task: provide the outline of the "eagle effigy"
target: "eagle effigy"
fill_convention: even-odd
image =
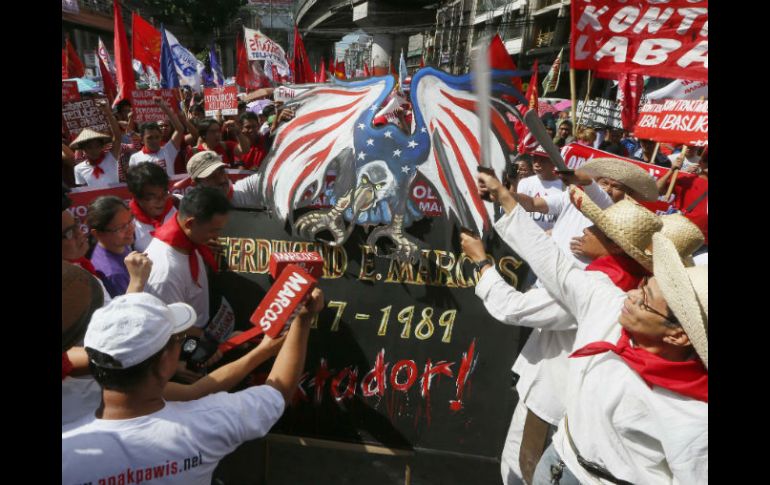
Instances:
[[[334,80],[334,84],[321,84],[302,90],[285,105],[295,111],[295,118],[279,127],[270,153],[262,167],[260,193],[268,208],[283,221],[287,221],[302,238],[321,240],[318,235],[326,230],[333,238],[325,243],[335,246],[343,245],[356,225],[371,229],[365,243],[377,253],[377,242],[386,238],[391,244],[390,251],[382,256],[403,261],[415,261],[419,256],[419,241],[404,231],[423,213],[408,199],[409,190],[419,172],[434,186],[448,217],[464,228],[484,235],[491,230],[493,204],[480,198],[476,189],[475,174],[482,160],[478,137],[480,120],[476,112],[476,96],[472,90],[472,75],[454,76],[432,68],[418,70],[412,79],[410,97],[414,115],[413,127],[403,129],[391,121],[379,126],[373,126],[373,120],[394,89],[394,77],[387,76],[349,82]],[[493,70],[491,74],[490,166],[498,174],[502,173],[509,156],[517,154],[518,138],[513,124],[521,119],[521,113],[512,103],[524,102],[524,97],[509,81],[520,72]],[[295,219],[295,210],[309,205],[323,190],[325,177],[331,170],[337,173],[330,199],[333,207],[306,212]]]

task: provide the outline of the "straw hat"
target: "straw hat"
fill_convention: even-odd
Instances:
[[[619,159],[613,158],[594,158],[579,168],[593,178],[601,177],[605,177],[613,179],[632,189],[639,194],[643,201],[656,201],[659,195],[655,179],[646,171],[633,163]]]
[[[663,224],[659,217],[639,204],[628,200],[622,200],[602,211],[589,197],[575,186],[571,185],[569,189],[571,199],[574,205],[608,237],[625,251],[624,252],[633,258],[648,270],[652,270],[652,258],[644,250],[650,246],[652,235],[661,229]]]
[[[106,143],[112,141],[112,136],[106,135],[98,132],[89,128],[84,128],[80,133],[71,143],[69,148],[76,149],[81,148],[82,144],[92,140],[101,140]]]
[[[686,217],[679,214],[666,214],[660,216],[663,226],[660,233],[672,241],[685,266],[689,267],[694,265],[692,254],[700,248],[705,242],[704,235],[696,225]],[[645,251],[649,256],[651,252],[649,249]]]
[[[707,369],[708,369],[708,266],[685,267],[673,242],[661,234],[654,234],[653,239],[653,246],[654,276],[669,307],[681,324],[689,339]]]
[[[95,277],[80,267],[62,260],[62,352],[77,344],[85,334],[87,326],[93,313],[103,305],[104,298],[101,286]]]

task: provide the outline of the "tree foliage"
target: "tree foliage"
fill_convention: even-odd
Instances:
[[[239,7],[246,4],[246,0],[143,0],[146,6],[155,12],[154,17],[165,24],[172,25],[183,25],[188,28],[193,35],[196,45],[192,49],[199,49],[203,47],[216,28],[222,28],[226,27],[238,11]]]

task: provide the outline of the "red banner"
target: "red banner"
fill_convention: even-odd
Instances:
[[[647,103],[639,110],[639,116],[634,132],[635,137],[654,140],[659,142],[703,146],[708,144],[708,100],[667,100],[662,103]]]
[[[647,171],[657,180],[668,172],[668,168],[663,167],[623,157],[591,147],[574,143],[565,146],[562,150],[562,157],[569,168],[575,170],[594,158],[611,158],[620,159],[636,165]],[[674,204],[674,194],[673,191],[669,201],[665,201],[659,200],[651,202],[641,202],[641,204],[657,214],[666,213]]]
[[[79,91],[77,85],[77,81],[62,81],[62,103],[76,102],[81,100]]]
[[[139,124],[150,122],[156,122],[162,120],[166,120],[167,116],[160,107],[153,99],[156,96],[161,96],[166,103],[171,107],[172,111],[177,112],[179,111],[174,89],[158,89],[154,90],[133,90],[132,96],[133,119]]]
[[[217,110],[221,111],[223,116],[228,115],[237,115],[238,100],[237,95],[237,86],[228,86],[220,88],[204,88],[204,103],[206,116],[215,116]]]
[[[62,118],[65,129],[69,135],[71,140],[75,138],[84,128],[90,128],[98,132],[109,135],[111,134],[111,129],[103,113],[102,109],[97,106],[97,101],[101,101],[108,102],[107,98],[99,97],[80,101],[64,103],[62,107]]]
[[[571,7],[571,18],[572,46],[570,56],[570,67],[607,73],[625,72],[659,77],[708,81],[708,0],[671,0],[663,3],[643,0],[633,0],[622,2],[615,0],[573,0]]]

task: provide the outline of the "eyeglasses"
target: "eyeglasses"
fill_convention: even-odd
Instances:
[[[100,232],[107,233],[117,233],[125,231],[127,229],[133,225],[135,219],[133,215],[132,215],[130,220],[125,224],[122,225],[117,228],[111,229],[106,229],[99,230]]]
[[[80,224],[80,220],[77,218],[75,218],[75,223],[62,231],[62,240],[71,240],[75,238],[80,230],[79,228]]]
[[[665,315],[651,307],[647,303],[647,295],[646,288],[649,280],[649,276],[647,276],[642,279],[638,288],[641,290],[642,296],[642,302],[637,302],[641,308],[649,312],[660,316],[672,324],[677,325],[681,325],[677,318],[673,315]]]

